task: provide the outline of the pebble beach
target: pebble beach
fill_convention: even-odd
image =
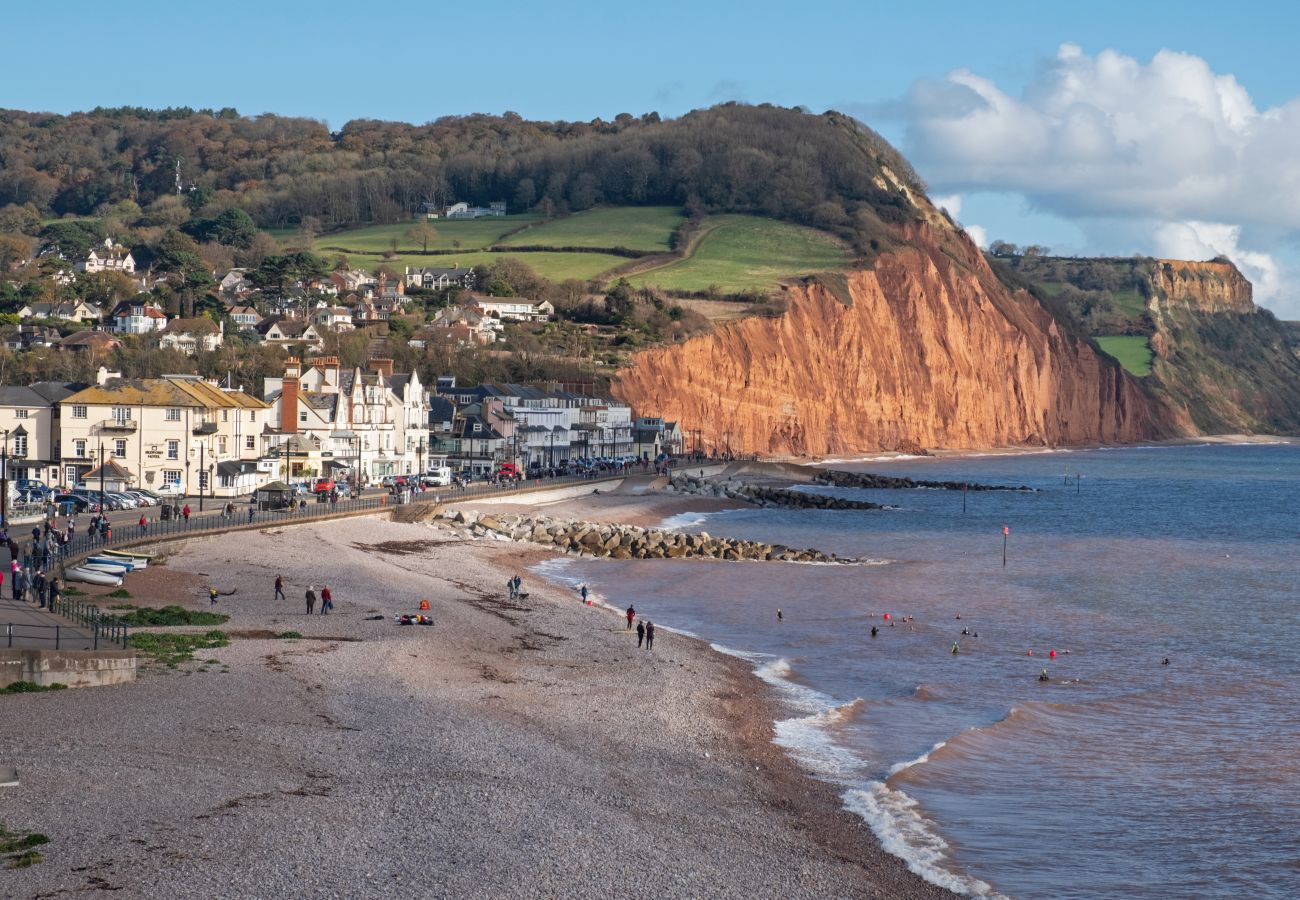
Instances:
[[[39,897],[74,892],[130,897],[938,897],[950,894],[919,879],[881,849],[865,823],[843,810],[837,788],[807,777],[771,743],[775,701],[744,663],[662,629],[652,652],[640,650],[619,616],[527,575],[526,567],[547,553],[524,545],[464,540],[447,529],[370,517],[218,536],[159,547],[166,560],[133,583],[134,603],[207,607],[206,586],[217,585],[231,643],[171,670],[149,665],[135,684],[0,698],[5,761],[18,766],[22,784],[0,794],[3,825],[49,835],[42,864],[3,873],[5,897]],[[308,584],[334,592],[334,614],[306,616],[303,596]],[[415,611],[426,598],[435,626],[396,626],[393,615]],[[524,598],[508,600],[504,582],[515,573],[525,574]],[[287,601],[271,599],[277,573],[286,580]],[[620,517],[650,514],[624,497]]]

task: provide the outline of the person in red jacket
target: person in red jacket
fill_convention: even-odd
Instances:
[[[184,520],[188,522],[191,512],[190,508],[187,503],[182,509],[182,515]]]

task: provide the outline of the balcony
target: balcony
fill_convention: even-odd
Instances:
[[[108,433],[133,433],[137,431],[138,426],[136,421],[129,419],[125,420],[110,419],[99,422],[98,431]]]
[[[198,436],[212,435],[217,433],[218,429],[217,423],[213,422],[204,422],[195,426],[192,430],[192,434]]]

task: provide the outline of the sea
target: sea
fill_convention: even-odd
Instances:
[[[782,697],[787,713],[775,726],[776,741],[813,775],[841,787],[844,806],[865,820],[886,849],[926,879],[966,895],[1026,898],[1300,898],[1300,446],[1293,444],[1209,444],[935,458],[839,461],[835,469],[1033,488],[1008,492],[799,488],[888,504],[894,509],[848,511],[748,509],[673,517],[668,526],[830,551],[863,560],[853,565],[551,559],[539,567],[551,579],[590,586],[604,602],[621,609],[630,604],[659,627],[660,647],[680,630],[745,659]]]

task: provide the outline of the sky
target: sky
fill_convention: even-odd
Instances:
[[[1056,253],[1232,258],[1256,285],[1256,300],[1287,318],[1300,318],[1300,58],[1294,51],[1300,4],[1093,0],[1085,4],[1005,2],[719,2],[664,0],[648,5],[562,0],[487,3],[230,0],[187,7],[172,0],[125,0],[113,5],[68,0],[58,5],[59,27],[42,4],[13,4],[0,27],[0,107],[65,113],[104,105],[223,107],[317,118],[336,128],[357,117],[423,122],[445,115],[513,111],[529,118],[585,120],[654,110],[667,117],[726,100],[848,111],[874,127],[908,156],[938,199],[980,240],[1046,245]]]

